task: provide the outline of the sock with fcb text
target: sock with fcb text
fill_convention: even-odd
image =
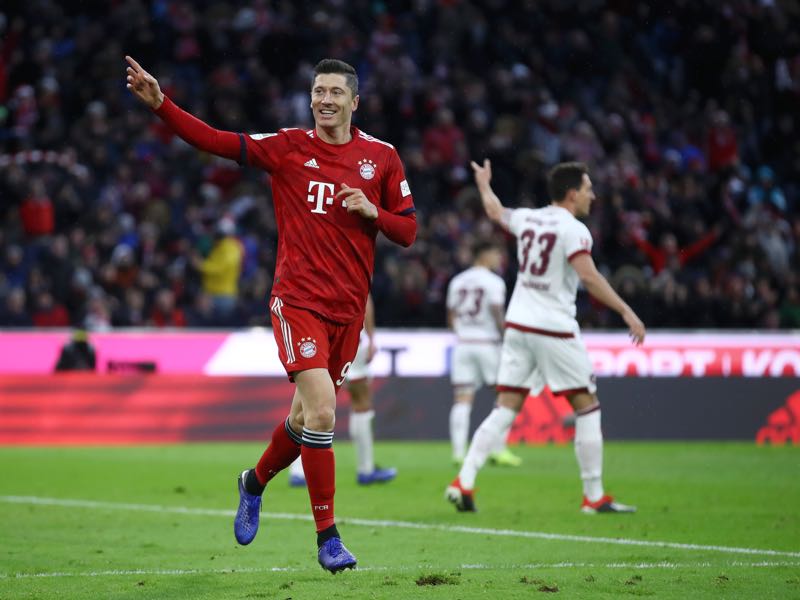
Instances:
[[[463,464],[459,473],[459,480],[463,489],[472,491],[479,470],[485,463],[489,454],[497,445],[497,439],[506,435],[516,416],[516,412],[506,407],[498,406],[487,416],[475,432]]]
[[[375,414],[373,410],[362,412],[351,411],[349,425],[349,433],[356,450],[357,468],[357,473],[366,475],[371,474],[375,470],[373,450],[373,436],[372,421]]]
[[[595,502],[601,499],[604,495],[602,480],[603,440],[601,428],[601,416],[600,405],[597,403],[576,413],[574,446],[583,486],[583,494],[591,502]]]
[[[328,529],[334,525],[335,459],[332,447],[333,432],[317,432],[303,427],[301,454],[312,511],[318,534]]]
[[[250,494],[261,495],[266,485],[276,474],[290,465],[300,454],[301,437],[290,428],[288,416],[285,421],[277,426],[273,432],[270,444],[265,451],[254,469],[249,472],[245,480],[245,488]]]
[[[465,402],[454,402],[451,408],[449,419],[449,424],[452,452],[454,460],[464,460],[467,449],[472,404]]]

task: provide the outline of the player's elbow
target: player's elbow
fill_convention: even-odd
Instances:
[[[488,205],[485,207],[488,218],[495,223],[502,224],[503,207],[498,205]]]
[[[413,244],[416,239],[416,226],[413,230],[408,234],[398,241],[399,245],[405,248],[409,247]]]

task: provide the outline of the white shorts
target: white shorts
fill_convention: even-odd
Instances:
[[[510,327],[505,330],[501,353],[497,384],[498,391],[529,391],[534,395],[538,395],[546,384],[555,395],[570,391],[586,391],[590,393],[596,393],[596,384],[587,350],[578,332],[572,337],[557,337],[545,334],[525,332]]]
[[[369,339],[364,335],[362,335],[360,341],[356,354],[352,361],[347,374],[347,381],[352,382],[370,378],[369,363],[367,362],[369,345]]]
[[[477,342],[464,342],[455,344],[452,356],[451,381],[454,386],[468,388],[474,390],[484,385],[494,385],[496,381],[499,358],[499,344],[492,342],[481,343]]]

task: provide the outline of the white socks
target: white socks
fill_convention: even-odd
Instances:
[[[502,435],[497,438],[495,446],[491,450],[491,454],[499,454],[506,450],[507,446],[507,439],[511,428],[513,424],[513,420],[508,426],[502,433]]]
[[[504,441],[509,429],[515,418],[517,413],[507,407],[496,407],[484,420],[476,431],[459,474],[459,478],[462,488],[469,490],[473,490],[478,472],[486,462],[489,454],[497,447],[498,439]]]
[[[373,439],[372,420],[374,416],[374,410],[370,410],[365,412],[355,412],[351,411],[349,422],[349,433],[352,441],[355,448],[357,461],[357,472],[360,474],[370,474],[375,470],[373,452]]]
[[[453,459],[460,461],[466,456],[472,404],[466,402],[454,402],[451,408],[449,419],[450,436],[452,449]]]
[[[599,408],[588,413],[576,415],[575,428],[575,452],[583,485],[583,493],[590,502],[595,502],[603,497],[604,493],[602,481],[603,442],[601,427],[601,412]]]
[[[301,457],[299,456],[290,464],[289,469],[290,476],[294,476],[305,477]]]

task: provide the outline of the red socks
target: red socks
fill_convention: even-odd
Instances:
[[[256,477],[261,485],[266,485],[277,473],[286,468],[295,460],[300,453],[301,437],[289,427],[288,417],[285,422],[277,426],[273,432],[270,444],[255,467]]]
[[[333,432],[318,432],[303,428],[302,438],[290,428],[287,417],[285,422],[277,426],[273,432],[270,444],[255,467],[255,476],[262,487],[268,483],[277,473],[286,468],[301,454],[311,506],[318,534],[334,525],[335,459],[332,447]]]
[[[304,428],[303,433],[301,454],[312,510],[318,533],[334,525],[335,465],[335,459],[332,447],[333,432],[316,432]]]

